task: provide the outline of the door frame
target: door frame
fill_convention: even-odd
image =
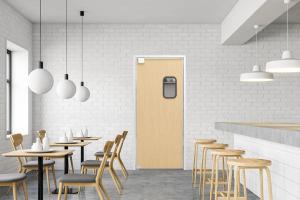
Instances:
[[[183,140],[183,147],[182,145],[183,151],[183,169],[186,169],[185,160],[184,153],[185,155],[184,143],[185,145],[185,139],[186,119],[186,111],[185,113],[186,107],[186,60],[186,56],[184,55],[137,55],[133,56],[133,75],[134,79],[133,83],[134,105],[134,141],[133,141],[135,145],[134,156],[135,160],[134,161],[134,169],[138,169],[137,162],[137,107],[137,94],[137,83],[136,85],[137,77],[137,59],[139,58],[152,59],[171,59],[178,58],[183,60],[183,111],[183,134],[182,132]]]

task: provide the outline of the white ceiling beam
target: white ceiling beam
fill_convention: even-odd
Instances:
[[[226,16],[221,25],[221,43],[224,45],[240,45],[245,43],[256,34],[255,33],[253,26],[257,24],[265,27],[271,23],[279,17],[286,12],[286,7],[283,2],[283,0],[239,0],[235,5],[229,14]],[[288,8],[290,8],[297,4],[300,0],[292,0]]]

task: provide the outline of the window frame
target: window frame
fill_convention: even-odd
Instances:
[[[9,122],[6,122],[6,134],[9,135],[12,133],[12,51],[11,51],[7,49],[6,55],[7,53],[8,60],[6,60],[6,66],[6,70],[9,70],[9,72],[6,71],[6,86],[7,84],[6,90],[9,90],[5,93],[9,96],[5,99],[7,100],[6,105],[6,110],[8,107],[8,111],[6,111],[6,120]],[[7,63],[8,61],[9,63],[8,65]],[[8,74],[8,78],[7,76]],[[8,128],[7,126],[8,124]]]

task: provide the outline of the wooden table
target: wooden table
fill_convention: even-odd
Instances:
[[[103,137],[73,137],[73,140],[80,140],[81,142],[90,141],[96,141],[101,139]],[[84,150],[83,148],[85,147],[81,147],[81,152],[83,152],[81,156],[81,162],[85,161],[84,160]]]
[[[7,153],[3,153],[2,156],[9,157],[37,157],[38,159],[38,200],[43,200],[43,159],[44,157],[53,158],[57,158],[64,157],[64,166],[65,170],[64,173],[67,174],[68,172],[68,156],[73,154],[73,151],[69,150],[59,150],[49,153],[29,153],[25,151],[27,150],[16,150]]]
[[[87,140],[88,141],[95,140],[99,140],[103,137],[73,137],[74,140],[81,140],[79,141],[83,142]]]
[[[70,147],[80,147],[81,149],[81,160],[80,165],[84,160],[84,147],[92,142],[77,142],[75,143],[54,143],[49,145],[52,147],[64,147],[65,151],[66,150]]]

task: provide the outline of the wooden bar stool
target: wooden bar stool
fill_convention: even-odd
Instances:
[[[252,169],[256,169],[259,171],[260,179],[260,199],[263,200],[264,198],[264,190],[263,175],[263,171],[265,171],[267,176],[268,188],[269,200],[273,200],[272,189],[271,175],[270,173],[269,166],[271,166],[271,162],[272,161],[268,160],[249,158],[243,158],[239,159],[228,160],[228,162],[227,163],[229,167],[229,176],[227,192],[227,197],[219,197],[218,200],[247,200],[246,185],[246,181],[244,180],[243,184],[244,192],[244,196],[240,196],[240,172],[241,170]],[[231,194],[232,178],[232,172],[234,170],[234,174],[235,179],[234,184],[234,193],[233,197]]]
[[[202,147],[203,150],[202,153],[203,162],[202,169],[200,169],[200,178],[199,189],[199,193],[200,195],[202,191],[202,200],[204,200],[205,186],[205,184],[211,182],[206,182],[206,173],[210,171],[212,169],[206,169],[207,154],[209,150],[222,149],[226,149],[224,148],[228,147],[228,144],[217,143],[213,143],[211,144],[203,144]],[[224,166],[223,167],[224,169]]]
[[[193,161],[192,178],[192,183],[195,188],[197,181],[197,176],[198,172],[202,169],[203,161],[203,157],[202,157],[200,165],[200,169],[198,169],[198,147],[204,144],[211,144],[216,142],[216,140],[214,139],[195,139],[194,142],[194,156]]]
[[[225,176],[224,169],[226,166],[226,164],[224,168],[224,163],[226,163],[225,161],[229,158],[233,158],[240,159],[245,152],[244,150],[230,149],[216,149],[211,151],[212,156],[213,160],[211,174],[211,181],[210,196],[210,200],[212,200],[213,192],[214,189],[215,200],[217,200],[218,196],[218,186],[219,184],[223,184],[224,188],[222,189],[225,190],[225,185],[228,184],[228,170],[226,170],[226,179]],[[219,163],[221,160],[223,164],[222,179],[223,180],[219,180]]]

